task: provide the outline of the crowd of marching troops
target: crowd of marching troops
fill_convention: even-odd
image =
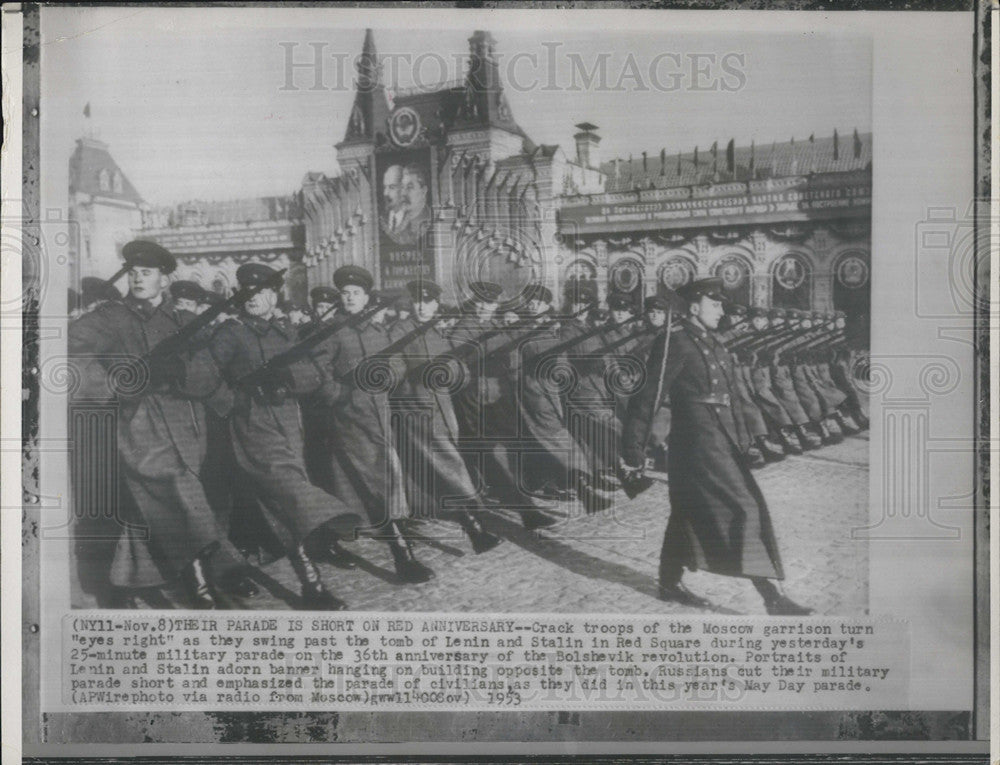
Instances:
[[[129,291],[123,298],[109,279],[71,297],[70,354],[80,362],[83,382],[116,401],[118,463],[126,518],[110,567],[110,581],[126,606],[135,591],[181,584],[191,608],[250,608],[259,589],[249,560],[288,557],[301,584],[302,608],[333,611],[348,607],[316,566],[317,560],[352,569],[359,561],[348,545],[361,532],[388,544],[399,583],[423,583],[434,576],[412,547],[413,529],[460,529],[475,554],[487,553],[503,541],[490,527],[491,510],[512,510],[529,531],[571,522],[575,506],[593,514],[611,507],[619,490],[632,499],[651,486],[650,470],[669,474],[670,510],[659,571],[661,599],[694,606],[707,605],[680,581],[686,568],[751,579],[772,614],[809,614],[774,583],[785,577],[767,506],[751,471],[765,464],[836,442],[867,428],[866,403],[851,374],[862,351],[852,346],[842,314],[740,307],[727,301],[719,279],[694,280],[669,298],[648,297],[641,311],[625,295],[611,294],[602,309],[593,281],[570,279],[559,298],[543,285],[529,285],[515,301],[501,302],[502,287],[485,281],[469,285],[468,299],[457,308],[441,304],[442,287],[427,279],[412,281],[403,294],[378,294],[371,273],[351,264],[336,270],[332,285],[313,288],[308,309],[282,302],[283,272],[259,263],[241,265],[232,297],[205,290],[193,281],[169,281],[177,262],[165,248],[140,239],[123,249]],[[126,386],[116,385],[111,371],[125,357],[139,365]]]

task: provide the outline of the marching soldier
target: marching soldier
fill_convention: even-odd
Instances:
[[[633,353],[644,362],[648,361],[652,346],[659,331],[665,326],[668,312],[671,308],[671,302],[660,295],[654,295],[646,298],[643,325]],[[667,443],[670,427],[670,403],[666,399],[664,405],[656,412],[651,428],[647,454],[652,460],[653,469],[664,473],[667,469]]]
[[[781,446],[770,439],[770,432],[764,416],[755,401],[736,353],[730,353],[734,371],[734,386],[740,401],[740,407],[747,432],[752,440],[748,452],[751,467],[760,467],[767,463],[784,459],[785,453]],[[752,331],[747,308],[728,303],[727,317],[731,319],[729,329],[720,339],[730,347],[729,343],[741,337],[746,337]],[[732,319],[733,315],[739,318]]]
[[[148,370],[148,382],[141,390],[118,385],[118,451],[125,482],[141,518],[139,525],[129,526],[119,541],[111,573],[111,584],[124,589],[155,587],[179,578],[194,608],[215,608],[228,605],[214,585],[229,565],[229,549],[215,519],[199,477],[206,454],[205,417],[200,399],[213,394],[220,383],[207,352],[162,356],[151,353],[161,343],[177,333],[196,316],[176,308],[170,296],[167,276],[177,268],[172,253],[155,243],[139,240],[124,245],[123,255],[128,271],[129,294],[123,299],[105,301],[69,325],[69,353],[74,356],[96,355],[111,375],[123,355]]]
[[[784,406],[777,398],[772,390],[770,367],[766,364],[759,364],[757,352],[747,349],[767,335],[774,325],[767,309],[751,308],[749,313],[750,321],[750,332],[736,339],[734,353],[739,362],[738,367],[747,389],[768,424],[770,429],[777,437],[783,451],[787,454],[802,454],[803,449],[793,421]]]
[[[458,424],[449,393],[465,376],[459,360],[449,357],[454,345],[440,329],[439,302],[441,288],[431,280],[421,279],[408,283],[407,290],[411,300],[402,319],[396,321],[391,332],[393,343],[405,364],[406,371],[393,397],[393,407],[399,414],[400,455],[406,455],[406,462],[402,465],[411,509],[418,518],[444,518],[456,521],[466,533],[476,554],[498,546],[500,539],[486,531],[481,521],[468,512],[467,505],[481,511],[483,506],[456,445],[459,435]]]
[[[532,284],[526,291],[526,319],[524,339],[517,342],[511,354],[510,367],[515,380],[516,407],[524,430],[543,448],[536,458],[534,454],[530,466],[534,485],[539,486],[538,495],[546,498],[565,499],[570,496],[569,491],[579,480],[589,486],[592,482],[586,453],[565,427],[563,405],[558,391],[544,379],[544,368],[540,370],[539,359],[560,342],[559,323],[552,313],[552,292],[542,284]],[[531,529],[553,525],[556,521],[543,513],[524,516],[525,527]]]
[[[722,575],[748,577],[762,595],[769,614],[798,615],[811,613],[780,592],[772,580],[782,580],[784,573],[767,505],[745,461],[745,436],[738,416],[739,400],[733,388],[734,371],[729,352],[714,335],[724,311],[721,278],[695,280],[678,291],[689,303],[689,312],[680,332],[664,334],[654,345],[649,362],[651,373],[644,387],[632,397],[623,436],[623,483],[633,483],[641,476],[650,424],[665,391],[669,391],[673,412],[669,458],[671,511],[660,559],[660,599],[693,606],[705,606],[706,602],[686,589],[681,581],[684,569],[703,569]]]
[[[528,493],[527,472],[514,445],[520,436],[510,365],[510,334],[507,323],[496,316],[503,287],[492,282],[478,282],[470,285],[473,296],[466,304],[467,311],[454,328],[451,335],[456,348],[465,360],[470,373],[468,383],[452,396],[463,440],[470,443],[463,444],[462,452],[470,473],[485,504],[505,507],[520,513],[526,526],[547,525],[543,518],[530,511],[554,508],[555,503]]]
[[[780,357],[771,350],[765,350],[760,352],[762,362],[768,366],[772,393],[787,413],[795,428],[799,442],[804,450],[818,449],[822,444],[821,437],[809,429],[811,422],[795,390],[794,383],[788,366],[780,363]],[[785,310],[778,308],[772,308],[770,314],[770,318],[779,320],[771,325],[780,328],[785,327]],[[786,328],[784,332],[791,331]]]
[[[169,289],[174,305],[177,310],[187,311],[193,313],[198,313],[198,305],[203,300],[205,290],[196,282],[188,280],[178,280],[171,283]]]
[[[370,305],[374,279],[367,269],[348,264],[337,269],[333,277],[340,294],[343,312],[339,319],[344,325],[318,347],[317,354],[326,377],[320,393],[330,446],[330,473],[344,476],[367,512],[371,525],[388,543],[399,580],[412,583],[426,582],[434,576],[433,571],[417,559],[409,540],[402,534],[397,521],[409,515],[400,463],[393,445],[388,397],[389,388],[382,385],[386,380],[399,379],[406,371],[395,357],[372,369],[374,379],[354,379],[365,359],[377,353],[391,342],[386,328],[375,320],[380,304]]]
[[[279,283],[274,268],[253,262],[237,268],[237,280],[243,288],[269,283],[244,304],[242,315],[223,324],[211,338],[212,355],[234,394],[229,426],[236,462],[243,477],[247,480],[277,535],[285,540],[290,562],[301,583],[303,605],[310,609],[341,610],[346,604],[326,588],[308,550],[322,545],[323,533],[319,529],[353,530],[360,518],[354,510],[309,482],[303,462],[303,438],[296,396],[319,389],[324,377],[313,358],[305,358],[270,372],[265,364],[295,344],[298,335],[287,318],[276,315]],[[256,374],[263,376],[252,384],[246,382]]]
[[[565,393],[567,429],[587,451],[592,484],[584,474],[578,477],[577,493],[589,513],[597,512],[610,506],[612,499],[606,491],[612,488],[607,481],[607,471],[612,468],[618,436],[613,399],[609,396],[604,377],[605,368],[603,332],[603,324],[590,318],[596,312],[598,299],[596,285],[591,281],[570,279],[564,287],[566,312],[571,318],[560,324],[561,341],[560,347],[565,348],[565,356],[572,371],[571,382]]]

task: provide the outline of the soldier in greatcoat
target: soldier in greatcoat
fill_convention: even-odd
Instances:
[[[461,452],[484,503],[504,506],[520,513],[526,525],[536,527],[548,523],[537,511],[554,507],[555,503],[529,493],[528,473],[517,443],[521,438],[515,392],[515,378],[510,365],[512,341],[516,341],[504,320],[496,316],[502,289],[501,285],[490,282],[476,282],[468,286],[473,296],[465,305],[466,311],[450,333],[457,351],[466,364],[470,378],[452,397],[463,443]]]
[[[655,410],[661,405],[664,392],[669,392],[672,411],[669,457],[670,516],[661,553],[659,574],[661,599],[702,607],[706,603],[681,584],[684,569],[704,569],[714,573],[749,578],[763,597],[770,614],[800,615],[811,612],[782,594],[773,582],[785,576],[767,505],[745,459],[746,433],[738,413],[739,402],[733,387],[734,370],[729,353],[714,334],[723,313],[722,280],[714,278],[693,281],[677,292],[690,302],[689,312],[678,333],[666,333],[653,345],[646,384],[631,399],[623,437],[624,482],[632,481],[641,472],[648,433]]]
[[[509,365],[515,381],[514,390],[517,411],[525,434],[530,435],[542,450],[536,455],[532,455],[529,466],[533,482],[542,496],[559,499],[571,497],[571,491],[579,479],[588,484],[592,483],[587,452],[566,429],[563,403],[558,388],[545,379],[545,365],[541,362],[547,352],[560,343],[560,323],[553,313],[553,296],[548,288],[540,284],[532,284],[526,291],[525,317],[531,320],[523,329],[524,333],[512,349]],[[554,524],[550,515],[524,516],[526,527],[537,528]]]
[[[617,438],[614,399],[609,393],[605,381],[604,341],[601,336],[603,326],[595,320],[598,298],[596,284],[590,280],[569,279],[564,286],[565,313],[571,318],[560,323],[560,345],[566,351],[560,356],[568,366],[563,370],[553,367],[551,377],[563,377],[567,380],[563,391],[567,429],[586,450],[590,467],[589,475],[578,475],[576,490],[587,511],[591,513],[606,509],[612,501],[606,491],[613,488],[606,483],[608,470],[613,466]],[[591,312],[584,312],[590,306]]]
[[[211,338],[212,356],[233,392],[230,432],[239,473],[252,489],[274,532],[285,542],[289,559],[301,583],[303,604],[308,609],[341,610],[346,604],[326,588],[309,552],[325,541],[325,532],[351,533],[360,521],[360,508],[351,507],[309,482],[303,461],[303,431],[296,397],[319,389],[324,377],[316,361],[310,355],[266,374],[261,371],[271,359],[296,344],[299,336],[287,318],[276,314],[277,286],[264,288],[247,301],[240,316],[224,323]],[[250,263],[237,268],[237,279],[241,286],[254,286],[274,277],[274,269],[264,264]]]
[[[118,543],[110,576],[112,585],[129,590],[162,586],[178,578],[195,608],[215,608],[229,605],[216,589],[215,581],[241,564],[216,522],[199,476],[206,454],[206,422],[201,400],[213,394],[221,383],[207,351],[162,357],[148,355],[161,342],[173,336],[196,317],[194,313],[177,310],[170,296],[168,275],[177,267],[172,253],[152,242],[136,240],[122,248],[128,271],[129,294],[122,299],[103,302],[69,325],[68,349],[71,356],[91,358],[106,369],[118,407],[118,455],[125,485],[141,518],[126,527]]]
[[[336,269],[333,278],[341,298],[340,329],[317,347],[317,355],[325,376],[320,395],[330,448],[331,473],[344,476],[354,494],[360,498],[376,536],[386,540],[392,554],[397,575],[401,581],[415,583],[427,581],[434,576],[433,571],[417,559],[412,546],[399,527],[398,521],[409,516],[403,477],[398,456],[393,445],[388,394],[406,371],[397,357],[362,366],[367,358],[376,354],[391,342],[387,328],[373,316],[361,314],[370,308],[374,280],[370,272],[360,266],[348,265]],[[361,318],[360,324],[353,317]]]
[[[407,289],[410,300],[403,315],[393,325],[389,334],[406,369],[392,396],[398,447],[411,512],[415,518],[452,520],[461,525],[477,554],[499,545],[500,539],[486,531],[482,520],[470,513],[469,508],[481,512],[484,508],[458,448],[459,429],[450,395],[468,375],[464,365],[451,354],[455,346],[440,327],[439,304],[441,287],[427,278],[408,282]]]

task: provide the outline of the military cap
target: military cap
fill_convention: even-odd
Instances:
[[[210,290],[206,290],[202,289],[202,294],[197,302],[211,306],[215,306],[225,302],[225,297],[220,293]]]
[[[755,306],[749,308],[749,314],[751,318],[768,317],[768,310],[760,307]]]
[[[123,246],[122,253],[125,263],[131,267],[156,267],[164,274],[171,274],[176,268],[176,260],[170,252],[159,244],[145,240],[133,240]]]
[[[237,281],[241,287],[254,287],[269,279],[275,275],[276,269],[261,263],[248,263],[238,267],[236,274]],[[271,285],[276,291],[281,285],[284,279],[280,279]]]
[[[473,294],[473,298],[478,301],[490,303],[496,303],[503,291],[502,286],[494,282],[478,281],[470,284],[469,288]]]
[[[424,279],[411,281],[406,285],[409,295],[413,302],[425,302],[439,299],[442,291],[441,287],[432,280]]]
[[[179,280],[172,283],[169,288],[171,296],[175,299],[188,299],[197,302],[201,302],[204,291],[202,287],[194,281],[188,280]]]
[[[749,311],[748,307],[738,303],[727,300],[725,306],[724,305],[727,314],[735,316],[746,316]]]
[[[654,295],[647,298],[645,302],[645,311],[659,310],[665,312],[669,310],[670,306],[670,301],[659,295]]]
[[[84,307],[100,300],[117,300],[121,298],[121,294],[113,284],[109,284],[104,280],[94,277],[84,277],[81,281],[81,295]]]
[[[772,318],[786,318],[786,312],[783,308],[777,307],[772,307],[769,311],[769,316]]]
[[[591,280],[569,279],[564,286],[564,295],[569,302],[580,303],[593,303],[597,301],[598,295],[596,284]]]
[[[339,293],[333,286],[316,286],[310,292],[310,299],[313,305],[320,303],[326,303],[333,304],[339,301]]]
[[[364,268],[356,265],[346,265],[339,268],[334,272],[333,279],[335,285],[337,289],[342,290],[347,286],[353,285],[358,286],[370,293],[374,285],[374,279],[371,273]]]
[[[696,279],[678,288],[676,291],[679,296],[690,303],[698,301],[702,296],[717,300],[725,300],[725,296],[723,290],[723,281],[721,277],[708,277],[710,278]]]
[[[525,296],[527,300],[539,300],[550,305],[554,299],[550,289],[541,284],[536,283],[528,286],[525,292]]]
[[[634,307],[633,303],[629,297],[620,293],[613,293],[608,297],[607,301],[609,309],[613,311],[621,311],[623,310],[634,311]]]

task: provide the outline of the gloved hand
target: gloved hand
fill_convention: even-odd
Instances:
[[[626,463],[624,459],[619,458],[618,471],[618,477],[622,487],[629,499],[633,499],[637,496],[650,488],[653,483],[652,479],[645,475],[646,466],[644,461],[638,466],[633,466]]]
[[[256,386],[255,394],[258,399],[270,405],[279,406],[284,403],[293,387],[293,379],[288,369],[281,368],[264,370],[259,381]]]

